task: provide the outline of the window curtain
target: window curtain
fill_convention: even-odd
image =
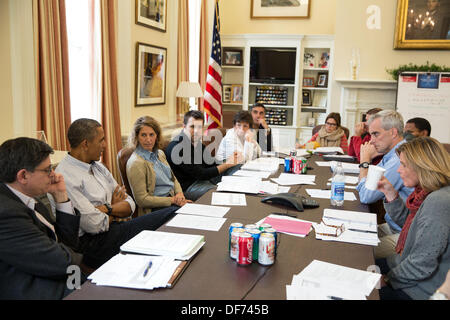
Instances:
[[[105,138],[108,146],[103,154],[102,162],[106,165],[113,175],[117,182],[121,181],[116,157],[118,152],[122,147],[118,91],[117,66],[116,33],[116,22],[117,0],[100,0],[101,32],[102,72],[102,81],[100,93],[101,97],[101,114],[102,124],[105,134]]]
[[[69,150],[69,144],[67,138],[67,130],[71,123],[70,108],[70,96],[68,50],[65,9],[65,0],[33,0],[33,12],[35,63],[35,68],[37,99],[37,129],[45,132],[49,144],[56,150]]]
[[[177,74],[177,88],[182,81],[189,81],[189,7],[188,0],[179,0],[178,35],[178,50],[177,63],[178,67]],[[188,111],[184,106],[183,99],[185,98],[177,98],[176,111],[177,116],[182,115]]]
[[[199,41],[200,42],[199,49],[199,83],[203,93],[205,92],[206,86],[206,81],[209,64],[208,43],[207,41],[208,27],[207,4],[208,0],[201,0],[200,34]],[[199,100],[199,110],[203,112],[204,110],[204,99],[202,96]]]

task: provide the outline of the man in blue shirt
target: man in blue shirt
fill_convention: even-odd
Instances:
[[[357,187],[361,202],[368,204],[374,203],[381,199],[384,199],[384,194],[377,190],[370,190],[365,187],[366,178],[368,173],[368,168],[370,163],[373,158],[379,155],[384,155],[378,166],[386,169],[384,175],[399,193],[400,197],[405,200],[413,190],[404,186],[402,179],[397,171],[400,164],[400,160],[395,151],[397,147],[406,142],[403,138],[403,117],[397,112],[390,110],[384,110],[374,115],[368,122],[369,130],[371,137],[370,141],[361,146],[360,167],[360,182]],[[388,224],[379,225],[379,235],[381,242],[375,251],[376,258],[386,257],[395,253],[395,247],[401,227],[394,223],[390,217],[387,211],[384,218]]]

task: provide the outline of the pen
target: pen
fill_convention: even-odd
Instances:
[[[377,234],[377,232],[375,231],[364,230],[356,229],[349,229],[347,230],[358,232],[368,233],[372,233]]]
[[[280,213],[274,212],[273,214],[279,215],[292,217],[297,218],[297,215],[293,214],[285,213]]]
[[[152,261],[150,261],[147,266],[145,270],[144,269],[143,277],[145,277],[152,266]]]
[[[343,298],[334,296],[329,296],[327,297],[333,300],[345,300]]]

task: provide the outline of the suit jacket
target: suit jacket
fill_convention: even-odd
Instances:
[[[60,242],[56,241],[53,232],[38,220],[33,210],[29,208],[4,184],[0,182],[0,299],[63,299],[67,278],[67,268],[74,263],[73,253],[70,247],[76,248],[78,244],[78,233],[80,218],[79,213],[72,215],[57,211],[54,225],[56,233]],[[39,201],[35,209],[50,222],[50,214],[47,208]]]

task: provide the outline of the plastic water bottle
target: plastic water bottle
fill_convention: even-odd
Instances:
[[[341,162],[337,162],[336,166],[334,168],[331,185],[331,205],[334,206],[343,206],[344,202],[345,177],[343,168]]]

